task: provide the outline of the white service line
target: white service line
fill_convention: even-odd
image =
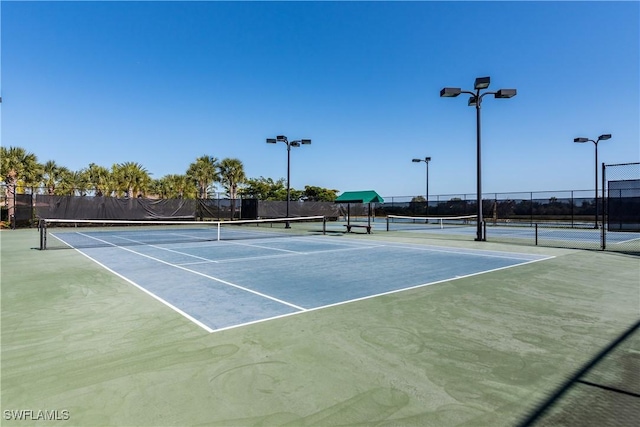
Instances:
[[[242,243],[235,241],[226,240],[222,240],[221,243],[234,245],[241,246],[253,247],[272,250],[277,251],[285,252],[295,254],[305,254],[305,252],[302,252],[270,247],[266,246],[258,245],[254,244]]]

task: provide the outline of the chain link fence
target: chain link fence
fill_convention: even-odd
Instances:
[[[579,190],[531,192],[491,193],[483,195],[482,206],[486,236],[489,241],[572,248],[617,251],[640,254],[640,163],[602,165],[602,182],[599,194],[592,190]],[[286,201],[258,201],[254,199],[230,199],[221,193],[215,198],[198,200],[144,199],[129,199],[89,196],[47,196],[42,189],[18,188],[14,194],[3,185],[0,192],[1,221],[13,227],[35,226],[39,217],[78,217],[74,210],[80,205],[88,207],[83,215],[91,219],[100,219],[100,209],[113,205],[118,213],[104,214],[108,218],[136,219],[141,215],[146,219],[158,217],[169,218],[177,211],[181,220],[187,216],[197,220],[222,220],[285,217]],[[384,197],[385,203],[371,204],[373,220],[391,215],[426,216],[443,217],[472,215],[477,213],[477,203],[475,194],[434,195],[427,203],[423,197],[403,196]],[[289,201],[290,216],[325,215],[332,219],[344,218],[346,214],[344,206],[328,203]],[[474,238],[474,226],[470,225],[467,235],[462,227],[449,230],[433,230],[433,237],[448,238],[458,234],[457,239]],[[369,214],[369,205],[350,204],[351,220],[357,221],[359,216],[366,218]]]
[[[506,223],[514,223],[530,225],[547,222],[563,222],[571,226],[582,227],[591,220],[592,225],[596,212],[594,190],[568,190],[566,191],[495,193],[483,194],[482,208],[484,217],[487,222],[495,224]],[[436,195],[434,200],[430,200],[427,204],[423,198],[418,199],[407,196],[403,197],[385,197],[385,203],[379,205],[379,213],[384,212],[385,215],[421,215],[442,217],[471,215],[477,213],[477,203],[475,194]]]
[[[603,203],[602,222],[603,226],[602,241],[602,249],[615,250],[640,253],[640,162],[635,163],[602,165],[602,195]]]

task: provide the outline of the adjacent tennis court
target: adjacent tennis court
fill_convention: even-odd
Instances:
[[[254,228],[238,230],[237,224],[230,232],[230,239],[237,233],[237,240],[219,240],[219,229],[197,229],[187,222],[182,228],[172,223],[170,230],[161,230],[157,227],[147,231],[129,229],[90,231],[61,230],[50,232],[50,236],[72,247],[79,243],[77,250],[209,331],[217,330],[317,309],[519,265],[550,258],[545,256],[504,252],[373,242],[324,236],[274,236],[271,227],[266,230]],[[142,239],[156,243],[141,244]],[[99,243],[87,246],[87,241]]]
[[[573,224],[566,222],[531,224],[524,223],[508,222],[493,223],[489,220],[486,227],[487,238],[502,238],[519,239],[533,241],[579,241],[596,245],[600,242],[602,230],[594,228],[592,224]],[[378,230],[394,231],[414,233],[430,234],[472,236],[476,234],[477,228],[476,215],[471,215],[451,217],[434,217],[430,218],[393,215],[389,215],[386,221],[378,224]],[[609,245],[639,244],[640,240],[637,232],[609,231],[606,238]]]

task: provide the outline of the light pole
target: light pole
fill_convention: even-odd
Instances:
[[[603,140],[607,140],[611,138],[612,134],[603,134],[598,137],[597,140],[593,140],[586,138],[582,137],[574,138],[574,142],[577,143],[593,142],[595,146],[595,224],[594,228],[598,229],[598,143]]]
[[[481,106],[482,100],[485,95],[492,94],[496,98],[510,98],[516,95],[516,89],[501,89],[495,92],[485,92],[481,94],[480,91],[489,87],[490,83],[490,77],[480,77],[475,79],[474,88],[475,92],[463,90],[460,88],[453,88],[445,87],[440,92],[440,97],[456,97],[463,93],[471,95],[468,104],[470,106],[475,106],[476,110],[477,157],[477,232],[476,241],[485,241],[483,226],[482,201],[481,168]]]
[[[431,157],[426,157],[423,159],[419,159],[415,158],[411,160],[415,163],[425,162],[426,164],[426,214],[428,217],[428,210],[429,204],[428,206],[429,192],[429,162],[431,161]]]
[[[302,145],[306,145],[311,144],[311,139],[303,139],[292,141],[288,141],[287,137],[283,135],[278,135],[275,139],[269,138],[266,139],[266,142],[270,144],[274,144],[278,142],[284,142],[287,147],[287,189],[286,212],[286,218],[289,218],[289,212],[290,190],[290,153],[291,147],[299,147]],[[287,220],[286,223],[285,228],[290,228],[290,224]]]

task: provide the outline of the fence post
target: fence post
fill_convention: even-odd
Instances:
[[[530,225],[534,224],[533,223],[533,192],[530,192]]]
[[[605,198],[606,168],[604,161],[602,164],[602,196],[601,198],[602,202],[601,231],[601,250],[606,250],[606,218],[605,214],[608,207],[608,200]]]
[[[574,192],[575,191],[571,190],[571,228],[574,228],[574,213],[575,207],[574,196]]]

